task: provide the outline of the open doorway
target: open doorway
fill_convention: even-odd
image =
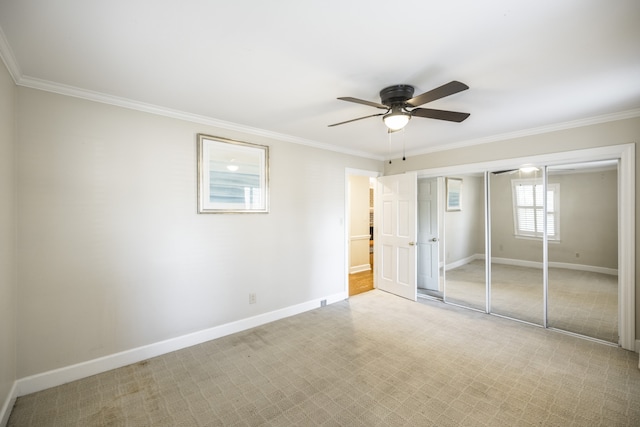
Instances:
[[[348,197],[348,295],[352,296],[374,289],[374,198],[376,181],[374,177],[363,175],[347,175]]]

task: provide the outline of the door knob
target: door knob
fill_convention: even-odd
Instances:
[[[409,242],[410,247],[411,246],[415,246],[416,243],[412,241],[413,242]]]
[[[433,238],[429,241],[433,242],[437,242],[440,240],[436,237]]]

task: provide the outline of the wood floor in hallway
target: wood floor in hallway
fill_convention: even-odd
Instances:
[[[357,295],[358,294],[369,291],[373,289],[373,254],[370,254],[370,260],[371,270],[357,273],[349,274],[349,296]]]

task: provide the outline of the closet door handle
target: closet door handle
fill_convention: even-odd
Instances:
[[[436,237],[433,238],[429,241],[433,242],[437,242],[440,240]]]

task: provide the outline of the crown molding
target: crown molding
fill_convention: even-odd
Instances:
[[[16,85],[45,91],[153,114],[181,120],[272,139],[350,155],[382,161],[390,158],[363,151],[347,149],[343,147],[315,141],[217,119],[211,117],[194,114],[97,92],[26,76],[22,76],[20,68],[1,28],[0,29],[0,55]],[[505,140],[518,138],[630,118],[640,117],[640,108],[597,116],[501,134],[408,151],[404,154],[413,156],[467,147]],[[403,154],[399,152],[392,155],[391,158],[397,158]]]
[[[602,115],[549,125],[485,137],[453,143],[440,145],[406,152],[406,156],[413,156],[467,147],[505,140],[513,139],[559,131],[580,127],[633,118],[640,117],[640,108]],[[396,154],[397,158],[402,154]]]
[[[20,81],[21,75],[21,71],[19,66],[16,60],[12,50],[1,27],[0,28],[0,57],[8,70],[11,76],[16,84]]]
[[[303,145],[315,148],[382,161],[383,157],[377,156],[366,152],[346,149],[341,147],[257,128],[204,116],[171,109],[155,105],[93,91],[86,90],[45,80],[24,76],[17,81],[17,85],[30,88],[116,106],[129,109],[167,117],[224,129],[291,143]]]

